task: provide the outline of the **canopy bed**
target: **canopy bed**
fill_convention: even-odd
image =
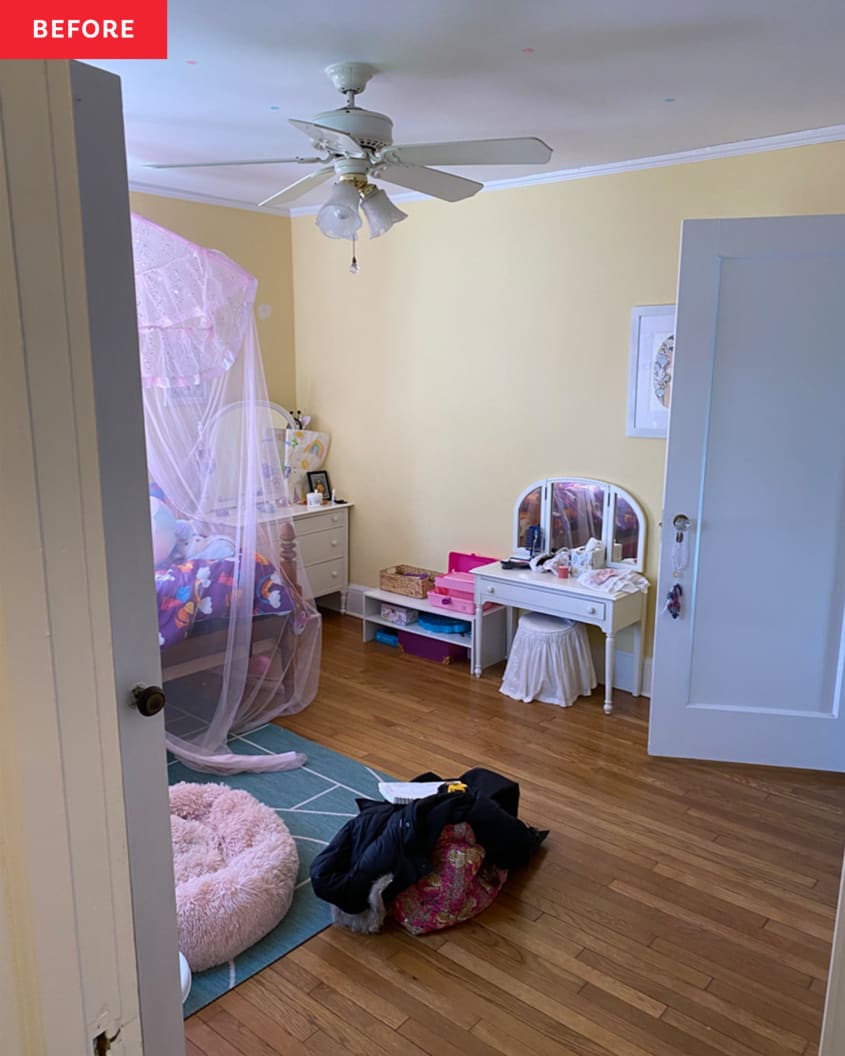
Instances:
[[[132,224],[140,353],[163,678],[166,692],[165,725],[167,746],[186,766],[212,773],[290,768],[305,761],[299,754],[245,756],[230,752],[228,738],[308,706],[316,693],[320,656],[320,621],[297,548],[277,434],[290,423],[285,412],[268,401],[253,312],[257,280],[224,255],[194,244],[134,214]]]

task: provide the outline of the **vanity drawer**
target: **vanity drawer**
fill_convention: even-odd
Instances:
[[[347,523],[348,512],[346,508],[329,507],[314,513],[301,513],[294,519],[296,534],[298,538],[314,533],[336,528],[344,529]]]
[[[549,611],[558,616],[571,619],[597,623],[603,622],[605,618],[605,603],[599,600],[567,595],[561,591],[543,590],[533,586],[522,586],[518,583],[492,582],[481,580],[480,592],[482,599],[535,611]]]
[[[313,564],[346,557],[346,534],[345,525],[338,528],[310,533],[298,537],[299,549],[304,563],[308,568]]]
[[[336,591],[342,591],[346,589],[346,561],[342,557],[336,560],[324,562],[308,567],[306,571],[314,598]]]

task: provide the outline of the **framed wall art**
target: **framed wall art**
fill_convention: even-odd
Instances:
[[[632,310],[626,435],[632,437],[666,437],[667,432],[674,360],[675,305],[635,306]]]

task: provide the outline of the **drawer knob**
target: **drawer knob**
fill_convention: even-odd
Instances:
[[[337,578],[339,574],[336,570],[331,573],[332,577],[333,578]]]
[[[591,614],[595,614],[596,610],[595,606],[590,606],[588,609],[588,613]]]
[[[331,542],[331,546],[333,547],[337,547],[338,545],[338,541],[336,540],[332,540]]]
[[[493,594],[495,593],[495,589],[492,585],[487,587],[487,589],[488,593]]]

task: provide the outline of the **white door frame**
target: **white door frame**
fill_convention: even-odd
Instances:
[[[0,960],[0,1018],[10,1051],[61,1056],[91,1056],[93,1036],[117,1034],[111,1053],[175,1056],[184,1053],[162,717],[143,719],[129,706],[131,685],[159,678],[149,531],[128,202],[119,80],[103,71],[68,63],[0,62],[0,319],[3,325],[3,378],[0,399],[0,552],[5,554],[0,594],[0,935],[9,942]]]
[[[840,1056],[845,1050],[845,861],[844,861],[840,884],[836,921],[823,1022],[819,1056]]]

